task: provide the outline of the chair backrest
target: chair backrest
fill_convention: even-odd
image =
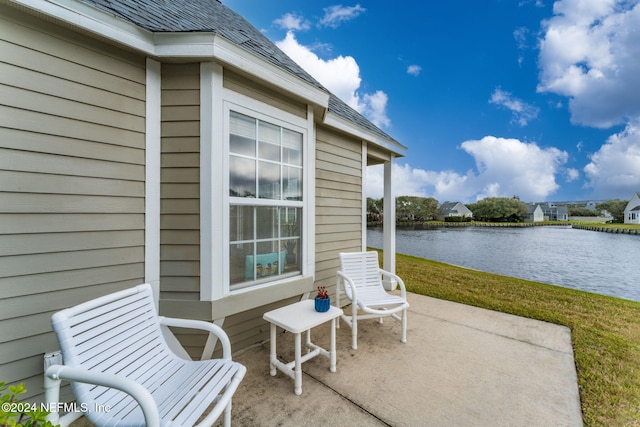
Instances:
[[[374,251],[366,252],[351,252],[339,254],[341,272],[350,278],[354,283],[356,288],[377,287],[382,287],[381,276],[379,270],[378,253]],[[345,290],[350,297],[350,286],[345,286]]]
[[[64,364],[68,366],[79,367],[95,371],[123,375],[145,376],[156,370],[176,357],[168,348],[163,338],[159,324],[151,287],[148,283],[139,286],[92,300],[56,313],[52,317],[52,326],[57,336],[63,354]],[[102,400],[100,396],[106,393],[122,393],[122,399],[132,399],[121,392],[73,381],[72,386],[79,403],[93,404]],[[145,384],[144,377],[135,380]]]

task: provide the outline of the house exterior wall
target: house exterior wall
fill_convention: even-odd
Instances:
[[[0,5],[0,173],[0,350],[0,380],[11,383],[24,382],[31,396],[42,391],[43,352],[56,350],[58,346],[49,323],[53,312],[88,299],[138,284],[144,280],[145,186],[145,58],[118,50]]]
[[[344,251],[362,251],[363,203],[362,142],[348,138],[327,128],[318,127],[316,134],[316,274],[315,279],[316,285],[324,285],[335,291],[335,274],[339,267],[338,254]]]
[[[200,88],[199,63],[177,64],[163,63],[161,67],[161,214],[160,251],[161,299],[200,300],[200,207],[199,203],[200,157]]]
[[[640,224],[640,193],[634,193],[628,204],[625,209],[624,214],[624,223],[636,224]]]
[[[544,221],[544,214],[540,205],[536,205],[535,209],[532,211],[530,211],[525,219],[525,222],[540,222]]]

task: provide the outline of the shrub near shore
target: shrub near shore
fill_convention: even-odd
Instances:
[[[410,292],[563,325],[571,329],[584,423],[589,426],[640,426],[640,303],[556,286],[467,269],[429,260],[398,254],[396,268]]]

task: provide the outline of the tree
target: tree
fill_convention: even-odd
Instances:
[[[568,205],[568,215],[571,217],[579,216],[577,217],[597,217],[599,214],[597,210],[591,210],[584,206],[572,205]]]
[[[372,221],[380,221],[382,216],[383,210],[382,206],[383,202],[383,199],[374,199],[369,197],[366,201],[367,217],[367,221],[371,222]]]
[[[401,196],[396,198],[396,217],[400,220],[410,220],[410,221],[431,219],[437,212],[438,206],[438,201],[433,198],[428,198],[413,196]]]
[[[499,222],[520,222],[524,220],[528,213],[528,209],[525,203],[513,198],[504,198],[493,197],[483,199],[473,204],[466,205],[473,213],[474,219],[482,221]]]
[[[610,213],[613,218],[613,222],[618,223],[624,223],[624,211],[629,201],[625,201],[620,199],[616,199],[614,200],[610,200],[596,205],[596,210],[605,210]]]

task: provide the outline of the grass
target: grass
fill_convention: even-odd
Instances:
[[[396,268],[411,292],[567,326],[571,329],[584,424],[588,426],[640,426],[640,303],[514,278],[458,267],[434,261],[398,254]]]

